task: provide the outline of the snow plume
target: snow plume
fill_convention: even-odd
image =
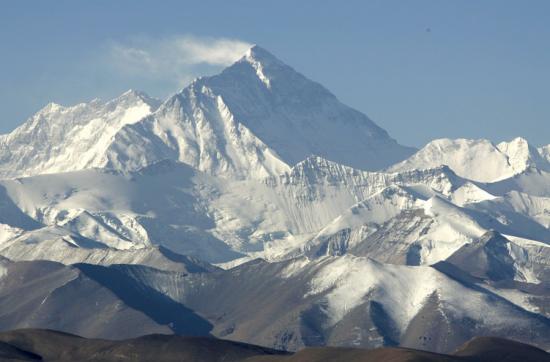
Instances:
[[[198,37],[190,35],[177,35],[164,38],[138,38],[124,42],[114,42],[109,45],[107,55],[107,60],[109,64],[117,69],[130,75],[141,75],[145,74],[149,77],[161,80],[176,79],[181,85],[190,81],[194,76],[201,74],[198,68],[202,66],[219,67],[227,66],[242,57],[252,45],[244,41],[236,39],[204,37]]]

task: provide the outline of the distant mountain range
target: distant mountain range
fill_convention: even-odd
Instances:
[[[550,146],[535,148],[522,138],[496,144],[488,140],[439,139],[418,150],[400,145],[368,117],[342,103],[323,86],[309,80],[260,47],[254,46],[239,60],[216,76],[200,78],[162,103],[138,91],[129,91],[109,102],[96,100],[69,108],[51,103],[10,134],[0,136],[0,330],[27,328],[55,329],[92,338],[124,339],[154,333],[220,337],[291,352],[309,346],[381,347],[398,346],[444,353],[451,352],[473,337],[486,335],[512,339],[550,350]]]
[[[218,75],[199,79],[161,104],[141,92],[129,91],[106,104],[98,100],[72,107],[50,104],[12,133],[0,139],[0,152],[1,177],[12,177],[80,170],[92,167],[107,167],[122,171],[136,170],[165,159],[177,160],[204,172],[225,177],[256,178],[279,174],[311,155],[318,155],[349,166],[368,170],[386,167],[412,154],[414,149],[399,145],[382,129],[361,113],[342,104],[325,88],[301,75],[260,47],[254,46],[241,59]]]

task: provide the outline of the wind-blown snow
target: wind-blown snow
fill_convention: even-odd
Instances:
[[[287,171],[293,165],[314,154],[344,164],[363,169],[380,169],[405,158],[412,153],[413,149],[398,145],[387,133],[362,114],[342,104],[328,91],[320,85],[304,77],[263,49],[255,45],[241,59],[218,75],[198,79],[182,91],[166,101],[155,114],[121,130],[108,151],[109,165],[118,169],[132,170],[165,158],[178,160],[210,174],[235,178],[258,178],[277,175]]]

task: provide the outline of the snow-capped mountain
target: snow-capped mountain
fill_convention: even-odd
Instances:
[[[397,344],[446,352],[477,334],[490,334],[529,341],[550,349],[549,299],[550,265],[550,147],[535,148],[522,138],[496,144],[486,140],[434,140],[417,152],[398,144],[366,116],[340,103],[328,90],[301,75],[257,45],[218,75],[200,78],[162,103],[132,90],[109,102],[94,101],[69,108],[50,104],[9,135],[0,136],[0,306],[0,329],[24,326],[59,328],[93,337],[110,336],[132,327],[124,321],[125,310],[113,314],[118,319],[112,328],[105,325],[84,327],[76,314],[62,324],[65,299],[86,300],[87,295],[107,298],[102,314],[117,304],[138,308],[127,315],[146,324],[135,332],[183,332],[182,319],[157,313],[124,293],[139,299],[152,292],[152,304],[196,318],[206,334],[287,349],[322,344],[372,346]],[[43,288],[32,294],[33,278],[44,282]],[[112,278],[127,283],[129,290],[111,282]]]
[[[117,136],[108,151],[109,164],[118,169],[132,170],[165,158],[178,160],[210,174],[242,178],[277,175],[311,155],[316,155],[347,165],[366,170],[379,169],[403,159],[412,153],[413,149],[398,145],[388,134],[364,115],[342,104],[325,88],[301,75],[260,47],[254,46],[241,59],[218,75],[198,79],[179,93],[169,99],[151,116],[136,124],[124,128]]]
[[[550,164],[544,157],[544,148],[540,151],[528,144],[526,140],[519,137],[509,142],[503,142],[496,145],[490,141],[482,139],[478,140],[460,139],[453,140],[449,139],[440,139],[432,141],[408,159],[389,168],[389,171],[397,171],[427,168],[431,168],[441,165],[447,165],[460,176],[476,181],[485,182],[493,182],[509,178],[531,168],[538,168],[546,171],[550,170]]]
[[[381,169],[409,156],[415,150],[399,145],[383,130],[364,115],[342,104],[325,88],[301,75],[260,47],[254,45],[241,59],[218,75],[200,78],[162,104],[157,111],[158,102],[141,93],[130,91],[105,104],[97,100],[69,108],[51,103],[13,132],[0,138],[0,175],[4,178],[70,171],[95,167],[110,167],[118,170],[131,171],[165,159],[174,159],[211,174],[238,178],[261,177],[282,173],[298,162],[313,154],[361,169]]]
[[[72,239],[74,244],[84,246],[103,246],[122,250],[147,247],[159,244],[181,253],[195,256],[211,262],[226,262],[237,257],[260,252],[266,258],[275,259],[292,250],[298,250],[302,242],[318,232],[352,205],[394,184],[426,184],[426,189],[447,193],[463,181],[446,168],[391,174],[374,173],[352,169],[318,158],[309,158],[279,177],[260,180],[238,180],[215,177],[174,161],[163,161],[136,172],[125,174],[96,169],[69,173],[45,175],[0,182],[0,189],[4,190],[5,224],[10,226],[12,235],[0,247],[5,255],[13,258],[17,255],[39,255],[50,260],[51,245],[42,249],[39,241]],[[20,252],[24,244],[27,250],[30,238],[34,240],[33,247],[44,251],[40,253]],[[65,246],[65,242],[60,242],[68,252],[78,252]]]
[[[64,172],[89,168],[105,166],[107,161],[105,153],[113,138],[124,126],[138,121],[155,110],[160,102],[140,92],[128,91],[117,98],[108,102],[103,102],[96,100],[71,107],[65,107],[54,103],[50,103],[13,132],[9,134],[0,136],[0,178],[6,178],[26,176],[47,173]]]
[[[458,256],[447,264],[417,267],[379,263],[368,258],[347,255],[338,257],[327,257],[311,261],[303,258],[274,263],[257,260],[229,270],[178,272],[168,272],[142,266],[116,266],[106,267],[83,264],[68,266],[41,261],[4,263],[4,277],[0,295],[0,321],[5,329],[31,325],[42,328],[59,329],[89,337],[116,338],[138,336],[144,333],[175,333],[191,335],[211,335],[236,341],[245,341],[286,350],[296,350],[306,346],[336,345],[361,347],[402,346],[443,352],[450,351],[476,335],[504,336],[546,348],[550,347],[550,321],[537,313],[549,296],[543,289],[538,291],[538,300],[530,297],[530,293],[500,286],[460,271],[465,265]],[[489,258],[476,276],[497,271],[500,276],[508,275],[506,265],[498,270]]]

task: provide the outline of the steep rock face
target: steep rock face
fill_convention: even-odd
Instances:
[[[481,238],[473,243],[465,245],[445,260],[476,277],[481,278],[485,278],[496,281],[508,279],[513,279],[516,275],[516,269],[514,266],[514,259],[511,254],[509,241],[497,232],[488,232]]]
[[[142,93],[134,91],[128,91],[116,99],[106,102],[95,100],[89,103],[84,103],[71,107],[65,107],[57,104],[51,103],[10,134],[0,136],[0,178],[6,178],[26,176],[47,173],[63,172],[95,167],[102,167],[106,165],[105,152],[117,132],[126,125],[136,122],[156,109],[159,102]]]
[[[546,160],[541,156],[538,150],[528,144],[526,140],[521,138],[517,138],[509,142],[503,142],[497,145],[487,140],[451,139],[440,139],[432,141],[408,159],[390,167],[389,171],[398,171],[427,168],[431,168],[441,165],[447,165],[460,176],[479,182],[494,182],[509,178],[533,168],[537,168],[541,170],[548,170],[550,166]]]
[[[199,78],[181,92],[166,101],[155,114],[134,125],[127,126],[117,136],[108,153],[110,165],[120,169],[135,169],[156,160],[166,158],[176,159],[211,174],[241,178],[276,175],[289,170],[291,166],[314,154],[342,164],[368,170],[382,168],[408,157],[415,150],[398,145],[387,133],[364,115],[342,104],[324,87],[304,77],[263,49],[255,45],[245,56],[216,76]]]

